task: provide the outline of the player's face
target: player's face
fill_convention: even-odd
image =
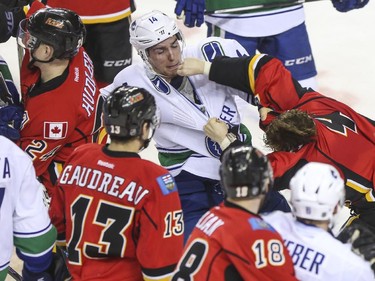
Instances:
[[[152,47],[148,51],[148,59],[155,72],[164,76],[168,81],[177,75],[177,69],[181,62],[181,47],[178,40],[176,36],[172,36],[174,37],[169,38],[162,42]]]

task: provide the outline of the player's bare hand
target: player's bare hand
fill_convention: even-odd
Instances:
[[[258,109],[259,113],[261,121],[262,121],[266,120],[268,112],[273,111],[271,108],[263,107],[262,106],[259,110]]]
[[[226,136],[228,132],[228,128],[227,124],[223,121],[217,118],[210,118],[206,125],[203,128],[206,135],[214,141],[219,143],[219,144],[223,141]]]
[[[178,75],[183,76],[189,76],[199,74],[203,74],[204,71],[205,61],[194,58],[186,58],[180,65],[177,71]]]

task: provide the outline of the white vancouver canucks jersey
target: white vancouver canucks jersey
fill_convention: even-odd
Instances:
[[[369,263],[351,251],[351,244],[344,244],[338,240],[330,233],[318,227],[302,223],[296,220],[291,213],[286,213],[278,211],[261,216],[278,231],[281,235],[293,261],[297,278],[304,281],[321,280],[352,280],[364,280],[362,281],[374,280],[374,275]]]
[[[36,177],[32,162],[29,156],[11,141],[0,135],[0,280],[5,277],[12,253],[14,245],[21,250],[22,255],[34,259],[38,259],[38,257],[44,255],[46,251],[52,249],[56,236],[56,231],[51,224],[47,209],[43,202],[43,190]]]
[[[161,113],[161,123],[155,134],[154,138],[159,154],[160,164],[170,171],[173,176],[177,176],[182,169],[199,176],[219,180],[219,172],[221,150],[218,144],[206,137],[203,131],[203,127],[211,117],[216,117],[234,126],[240,125],[240,116],[234,98],[242,92],[210,81],[206,75],[195,75],[188,78],[202,104],[195,104],[174,88],[160,76],[149,73],[143,62],[140,64],[134,64],[122,70],[115,78],[112,84],[100,90],[106,96],[117,87],[126,83],[131,86],[135,86],[145,88],[155,97],[157,105]],[[247,55],[246,51],[237,41],[215,37],[208,37],[196,45],[185,48],[183,56],[199,58],[210,61],[216,56],[226,55],[232,57]],[[244,141],[250,141],[252,135],[242,123],[239,129],[239,134]]]

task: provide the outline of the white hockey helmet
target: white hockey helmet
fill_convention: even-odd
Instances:
[[[144,61],[148,63],[147,49],[154,46],[175,35],[176,35],[178,40],[182,43],[180,47],[184,46],[184,38],[177,25],[176,22],[165,14],[157,10],[148,13],[139,18],[135,19],[130,25],[129,32],[130,30],[130,42]]]
[[[344,182],[336,168],[330,165],[316,162],[310,162],[301,168],[294,176],[291,180],[289,185],[291,190],[291,203],[295,216],[300,218],[321,221],[331,220],[336,206],[343,207],[345,196]]]

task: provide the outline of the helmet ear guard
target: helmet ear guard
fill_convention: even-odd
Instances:
[[[295,216],[299,218],[320,221],[329,221],[332,219],[336,206],[343,207],[345,196],[344,182],[336,168],[331,165],[315,162],[308,163],[299,170],[290,181],[291,197],[291,203]]]
[[[242,146],[231,148],[225,151],[222,157],[222,163],[220,167],[220,176],[222,185],[226,193],[227,197],[234,199],[249,199],[257,197],[268,192],[269,188],[273,181],[273,176],[272,169],[266,157],[262,152],[255,148],[247,145],[242,145]]]

